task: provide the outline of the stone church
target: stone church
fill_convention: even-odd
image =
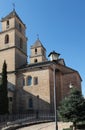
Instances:
[[[56,93],[56,102],[57,106],[58,106],[60,102],[64,97],[68,95],[70,90],[69,85],[72,86],[79,88],[81,91],[81,82],[82,80],[78,72],[78,71],[75,70],[67,66],[66,65],[64,60],[59,57],[60,54],[54,51],[49,54],[50,60],[46,57],[46,49],[38,38],[30,48],[31,53],[29,58],[31,60],[28,64],[27,59],[27,43],[26,30],[26,26],[18,15],[15,10],[11,11],[8,15],[1,19],[1,25],[2,27],[0,33],[0,74],[1,74],[4,61],[5,60],[7,64],[7,72],[8,88],[9,108],[9,112],[12,113],[17,113],[43,111],[53,112],[54,110],[54,92]],[[56,88],[55,91],[54,91],[54,87]]]

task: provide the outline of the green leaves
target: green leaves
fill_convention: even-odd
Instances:
[[[74,88],[72,88],[68,96],[68,97],[65,98],[61,103],[61,105],[60,105],[58,110],[59,116],[63,121],[69,121],[76,122],[85,120],[85,109],[84,111],[85,107],[85,100],[82,95],[81,93],[82,92]]]

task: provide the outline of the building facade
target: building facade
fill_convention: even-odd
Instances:
[[[78,71],[66,66],[65,63],[64,59],[59,58],[59,54],[55,52],[50,53],[51,59],[52,60],[48,60],[46,56],[46,49],[38,38],[32,46],[30,47],[31,53],[29,58],[30,60],[29,65],[27,62],[27,45],[26,28],[25,24],[22,21],[14,9],[12,12],[5,17],[1,19],[2,31],[1,29],[0,36],[0,73],[2,72],[2,68],[4,61],[5,60],[7,64],[7,69],[8,87],[9,107],[9,112],[12,113],[18,113],[42,111],[46,111],[53,112],[54,110],[54,83],[55,81],[56,88],[56,92],[57,106],[58,106],[62,99],[69,94],[70,89],[69,86],[71,84],[81,90],[81,82],[82,80],[78,72]],[[53,61],[53,55],[55,59]]]

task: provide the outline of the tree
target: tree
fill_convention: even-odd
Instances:
[[[58,109],[58,113],[60,118],[64,121],[69,121],[73,122],[74,130],[76,130],[76,123],[80,121],[84,121],[85,119],[85,100],[81,93],[82,92],[77,89],[73,88],[72,88],[67,98],[66,96],[65,98],[61,103],[61,104]]]
[[[7,65],[5,61],[4,62],[2,70],[2,76],[0,88],[0,114],[4,114],[8,113],[8,105],[9,107],[8,102],[8,96],[7,83]]]

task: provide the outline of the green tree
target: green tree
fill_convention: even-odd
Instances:
[[[82,92],[77,89],[73,88],[72,88],[67,98],[66,96],[65,98],[61,103],[61,104],[58,109],[58,111],[59,117],[60,117],[62,121],[69,121],[73,122],[74,130],[76,130],[76,123],[82,121],[84,121],[85,119],[85,100],[81,93]]]
[[[8,105],[9,107],[8,102],[8,96],[7,83],[7,65],[5,61],[4,62],[2,70],[2,76],[0,88],[0,114],[4,114],[8,113]]]

